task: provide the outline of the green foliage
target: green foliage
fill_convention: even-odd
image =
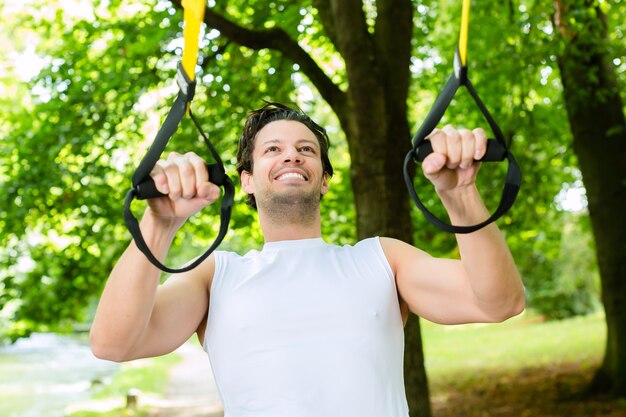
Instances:
[[[505,234],[524,279],[529,296],[529,307],[550,317],[559,318],[588,312],[598,307],[599,291],[595,282],[597,275],[595,260],[589,246],[591,235],[589,227],[580,227],[579,219],[560,208],[558,198],[561,189],[580,183],[580,175],[572,147],[556,59],[559,46],[553,37],[552,8],[548,3],[523,1],[515,3],[477,3],[472,5],[470,22],[468,60],[469,76],[482,99],[503,131],[522,169],[524,182],[515,205],[498,223]],[[416,25],[419,34],[425,37],[413,56],[418,59],[413,92],[416,104],[410,116],[419,125],[452,70],[452,60],[458,37],[461,9],[446,2],[424,3]],[[466,90],[460,89],[441,122],[471,127],[486,125]],[[491,213],[496,208],[504,181],[504,165],[483,164],[479,177],[479,188]],[[416,213],[416,241],[434,245],[436,254],[455,256],[453,238],[443,236]],[[571,259],[566,256],[561,248],[566,240],[570,246],[569,251],[587,254],[578,274],[591,279],[573,279],[571,273]],[[425,204],[444,219],[445,213],[432,189],[424,180],[418,189]],[[578,239],[572,239],[563,232],[575,227]]]
[[[0,190],[3,196],[0,203],[0,329],[17,337],[36,329],[67,329],[73,321],[84,319],[84,309],[101,289],[110,268],[130,239],[122,222],[122,202],[132,171],[146,150],[175,93],[174,74],[181,51],[181,12],[168,2],[118,0],[96,4],[84,14],[55,2],[34,1],[23,9],[9,9],[0,29],[2,63],[26,51],[37,54],[44,67],[32,78],[20,67],[0,72]],[[580,180],[562,99],[556,56],[560,45],[554,41],[550,3],[523,1],[503,3],[475,2],[472,7],[468,60],[471,80],[503,130],[523,170],[524,182],[515,208],[499,221],[523,274],[530,296],[530,306],[549,316],[562,317],[588,310],[597,304],[596,266],[590,251],[590,232],[583,222],[558,208],[557,197],[562,188]],[[208,31],[202,42],[198,71],[199,83],[192,108],[224,159],[229,174],[235,178],[235,154],[242,121],[249,110],[260,106],[263,99],[297,103],[328,128],[333,146],[331,153],[336,173],[322,202],[324,237],[339,244],[355,241],[355,218],[347,146],[335,117],[294,63],[274,51],[244,48],[217,31]],[[417,127],[448,76],[457,39],[460,9],[455,2],[414,1],[416,12],[409,119]],[[337,85],[346,88],[343,60],[328,40],[309,1],[234,1],[211,4],[213,10],[250,29],[282,28],[302,46]],[[167,263],[180,264],[201,253],[216,236],[219,216],[213,207],[184,226]],[[255,212],[245,206],[239,191],[230,230],[221,248],[242,252],[263,244]],[[415,208],[413,212],[415,241],[435,255],[456,256],[454,237],[436,230]],[[623,13],[624,2],[607,3],[611,42],[607,46],[622,80],[626,74]],[[473,127],[486,124],[464,91],[460,91],[443,122]],[[499,201],[505,166],[483,164],[479,186],[489,208],[493,211]],[[167,149],[209,154],[187,119]],[[443,214],[431,187],[418,179],[420,196],[434,212]],[[375,19],[375,3],[368,2],[368,19]],[[142,203],[134,204],[134,213],[142,213]],[[564,254],[577,252],[576,262]]]
[[[43,3],[35,3],[30,13],[13,16],[21,31],[39,40],[36,53],[47,63],[34,78],[16,82],[29,85],[29,90],[20,87],[22,108],[13,108],[9,102],[2,102],[9,116],[7,134],[3,141],[2,166],[8,167],[1,184],[0,212],[4,212],[0,242],[1,282],[0,303],[4,320],[13,321],[11,338],[22,336],[33,330],[67,330],[69,321],[80,320],[90,298],[99,291],[110,267],[123,248],[125,233],[119,216],[129,164],[128,155],[136,155],[137,146],[121,147],[140,143],[144,114],[131,110],[134,103],[160,80],[156,70],[164,36],[171,30],[153,22],[162,22],[168,15],[167,10],[137,9],[132,22],[119,15],[112,4],[96,10],[97,15],[79,19]],[[127,44],[127,37],[136,38],[142,48]]]
[[[24,68],[8,63],[9,72],[2,79],[3,94],[0,103],[3,116],[0,126],[0,187],[3,197],[0,201],[0,310],[0,331],[13,340],[35,330],[69,330],[73,322],[86,319],[85,308],[100,290],[112,266],[129,240],[122,219],[122,204],[131,173],[149,145],[175,91],[173,77],[180,54],[182,14],[167,3],[115,1],[75,11],[66,5],[39,1],[11,11],[12,27],[2,25],[2,37],[15,55],[27,50],[21,39],[31,39],[43,67],[31,78],[24,74]],[[265,50],[256,52],[235,44],[220,35],[211,33],[201,52],[198,89],[192,108],[226,163],[228,173],[235,179],[235,154],[242,120],[250,109],[262,106],[263,99],[298,103],[303,106],[316,99],[314,89],[303,99],[295,93],[303,78],[293,77],[294,65],[276,53]],[[339,157],[334,189],[324,198],[324,207],[332,221],[325,225],[325,235],[336,242],[348,242],[354,235],[354,215],[347,177],[348,162],[344,143],[332,151]],[[280,21],[294,37],[305,31],[319,31],[319,26],[311,18],[298,27],[303,18],[299,8],[286,1],[268,9],[228,7],[229,17],[258,28],[272,27]],[[219,215],[215,206],[193,219],[180,231],[167,263],[180,264],[203,252],[217,234]],[[263,244],[255,213],[243,204],[244,196],[239,192],[229,232],[221,248],[243,252]],[[189,120],[185,120],[166,151],[195,151],[211,159]],[[144,205],[134,202],[133,210],[139,217]],[[330,118],[328,108],[318,114],[323,119]],[[8,61],[8,53],[2,53],[3,61]]]
[[[567,221],[563,223],[563,230],[561,243],[558,253],[554,255],[555,264],[552,270],[552,275],[546,277],[546,282],[536,283],[535,288],[529,291],[529,299],[535,310],[546,317],[552,319],[561,319],[579,315],[584,315],[597,310],[599,306],[600,281],[596,263],[594,246],[589,231],[588,216],[568,214]]]

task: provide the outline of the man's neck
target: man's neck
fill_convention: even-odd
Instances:
[[[288,212],[281,216],[271,216],[261,210],[258,211],[260,225],[266,242],[271,242],[287,240],[295,240],[321,237],[321,224],[319,212],[311,217],[307,216],[306,218],[290,216]]]

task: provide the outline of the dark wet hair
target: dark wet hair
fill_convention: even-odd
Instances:
[[[309,116],[299,109],[292,108],[280,103],[272,102],[266,102],[266,104],[260,108],[249,113],[245,123],[239,143],[237,155],[237,170],[240,175],[244,171],[251,173],[253,172],[253,163],[252,156],[256,137],[258,133],[263,127],[272,122],[282,120],[298,121],[308,127],[317,138],[319,143],[323,172],[332,177],[333,173],[333,169],[328,155],[330,144],[326,130],[313,121]],[[256,202],[253,194],[248,194],[246,203],[256,209]]]

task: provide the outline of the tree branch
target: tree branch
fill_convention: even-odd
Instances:
[[[204,22],[210,27],[217,30],[224,36],[236,43],[254,50],[269,49],[280,52],[286,57],[298,65],[302,71],[316,87],[322,96],[337,113],[346,106],[346,95],[323,71],[305,50],[281,28],[275,28],[264,30],[254,30],[245,28],[227,19],[207,6],[205,10]],[[171,0],[175,7],[182,8],[180,0]]]

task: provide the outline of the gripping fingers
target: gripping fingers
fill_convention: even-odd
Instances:
[[[209,173],[205,161],[195,153],[188,153],[187,156],[194,170],[195,186],[195,196],[197,196],[212,201],[218,198],[220,193],[219,187],[214,184],[209,182]]]
[[[466,169],[470,167],[474,162],[475,150],[475,136],[473,132],[466,129],[458,129],[461,137],[462,147],[461,159],[459,167],[462,169]]]
[[[456,169],[461,162],[463,153],[463,146],[462,137],[459,131],[450,125],[446,125],[443,129],[443,131],[446,135],[447,159],[446,167],[449,169]]]
[[[162,161],[158,161],[155,166],[152,170],[150,174],[155,184],[156,189],[163,194],[169,194],[169,189],[167,176],[163,167],[162,166]]]
[[[196,182],[197,184],[196,175],[196,169],[189,156],[187,155],[176,159],[176,164],[178,168],[180,178],[181,188],[181,197],[185,199],[189,199],[193,198],[196,194]]]
[[[166,178],[169,199],[176,200],[182,195],[182,187],[179,169],[175,160],[181,156],[178,153],[172,152],[165,161],[161,160],[157,162],[157,167],[160,167]]]
[[[447,150],[446,135],[442,130],[435,128],[426,138],[430,142],[432,149],[432,153],[426,156],[423,161],[422,168],[428,177],[435,175],[445,166],[447,159]]]
[[[204,190],[208,181],[208,173],[205,162],[196,154],[192,152],[189,152],[174,159],[179,174],[181,187],[181,192],[180,196],[184,199],[191,199],[197,197],[206,197],[205,195],[201,195],[201,190]]]
[[[446,134],[442,130],[438,129],[434,129],[433,131],[427,138],[431,142],[433,153],[437,153],[447,155],[447,149]]]
[[[164,194],[168,194],[172,200],[177,200],[181,198],[188,200],[197,197],[212,201],[219,198],[220,190],[218,186],[209,182],[209,175],[207,167],[204,161],[197,154],[190,152],[183,155],[176,152],[172,152],[167,159],[158,161],[151,173],[152,178],[155,183],[157,190]]]
[[[486,133],[483,128],[476,128],[472,131],[475,139],[474,152],[474,160],[478,160],[482,159],[486,152],[488,138]]]

